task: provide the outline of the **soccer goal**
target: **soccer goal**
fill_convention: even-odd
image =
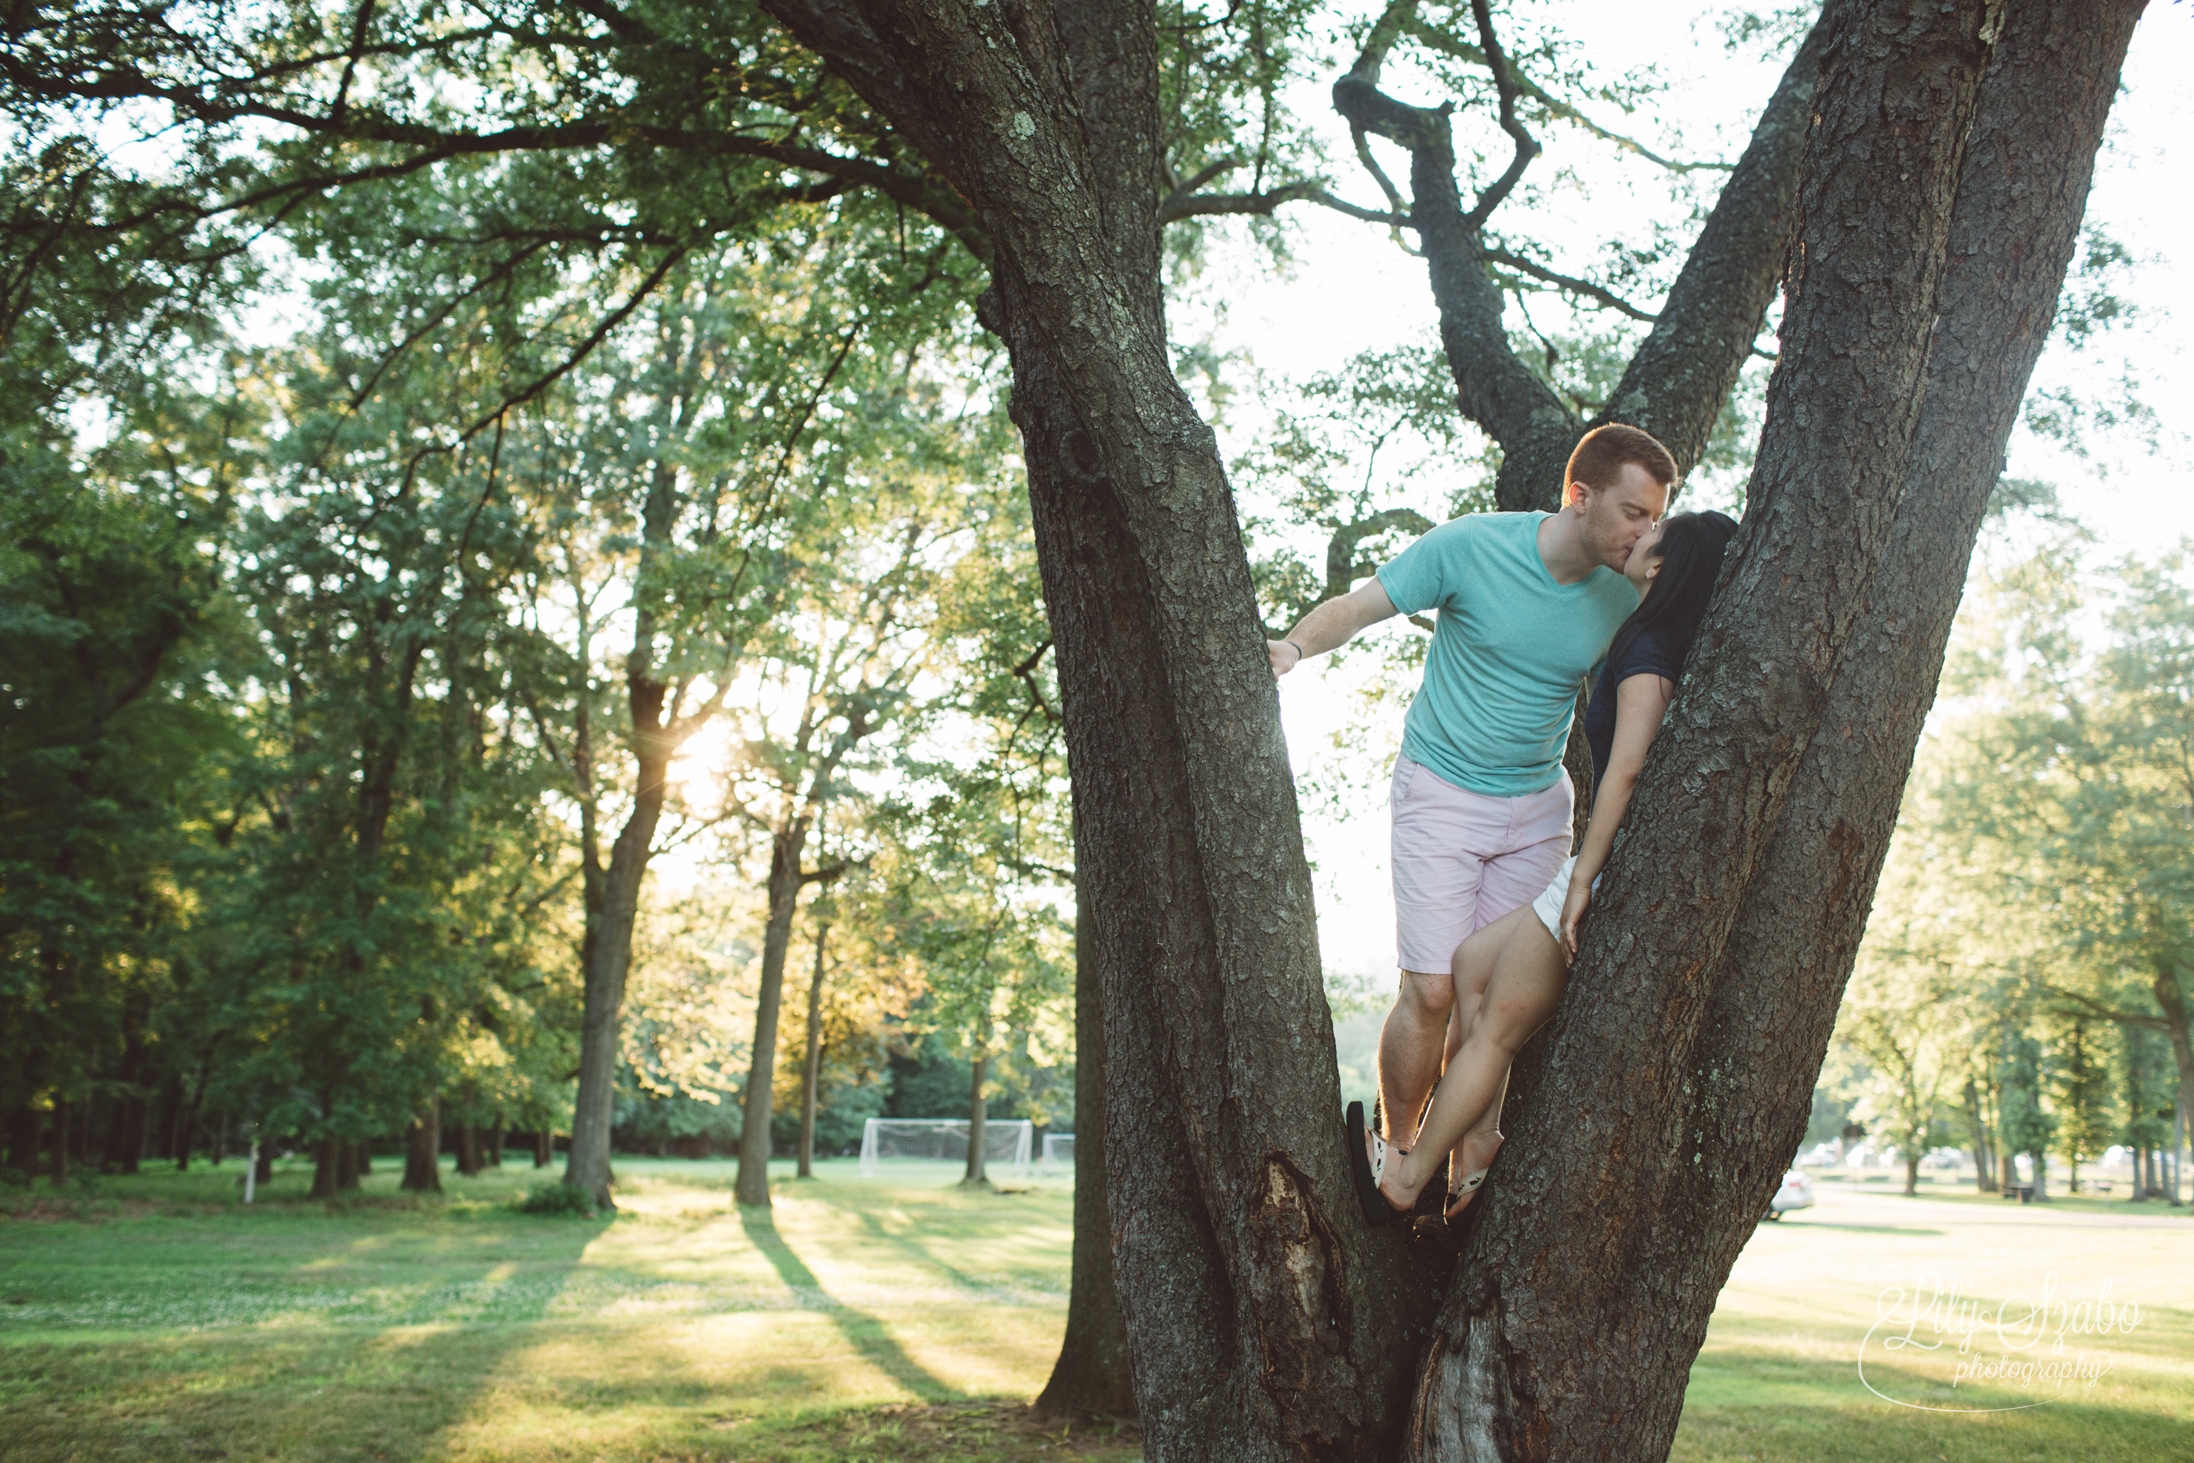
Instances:
[[[865,1123],[859,1170],[863,1177],[876,1177],[883,1161],[901,1159],[966,1163],[970,1124],[968,1119],[869,1119]],[[1007,1167],[1017,1176],[1026,1174],[1030,1165],[1034,1123],[1030,1119],[1008,1120],[990,1119],[984,1124],[985,1167]]]
[[[1075,1136],[1071,1134],[1047,1134],[1042,1141],[1040,1172],[1046,1175],[1055,1175],[1060,1173],[1073,1174],[1075,1162]]]

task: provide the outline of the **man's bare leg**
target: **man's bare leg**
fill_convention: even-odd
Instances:
[[[1449,1025],[1442,1074],[1446,1072],[1485,1014],[1485,996],[1496,962],[1496,951],[1485,941],[1465,940],[1457,949],[1450,965],[1457,997]],[[1489,1165],[1502,1140],[1497,1128],[1507,1083],[1504,1075],[1502,1091],[1485,1115],[1455,1145],[1449,1162],[1455,1180]]]
[[[1418,1121],[1442,1068],[1446,1033],[1456,1001],[1452,972],[1425,973],[1404,970],[1401,974],[1399,995],[1382,1028],[1378,1061],[1378,1080],[1384,1135],[1390,1143],[1408,1144],[1415,1137]]]

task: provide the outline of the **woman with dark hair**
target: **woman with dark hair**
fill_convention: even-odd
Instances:
[[[1710,511],[1672,515],[1638,540],[1624,568],[1642,600],[1614,637],[1582,723],[1592,751],[1594,803],[1583,844],[1536,901],[1484,927],[1460,944],[1451,961],[1463,1040],[1440,1079],[1411,1148],[1390,1145],[1364,1128],[1361,1104],[1351,1104],[1352,1159],[1362,1156],[1355,1175],[1367,1217],[1375,1224],[1404,1218],[1443,1165],[1453,1174],[1446,1213],[1458,1214],[1478,1188],[1502,1140],[1496,1125],[1509,1068],[1517,1049],[1556,1011],[1577,946],[1577,931],[1705,612],[1735,523],[1728,515]]]

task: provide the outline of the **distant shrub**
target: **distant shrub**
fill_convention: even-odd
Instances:
[[[576,1186],[557,1182],[534,1185],[512,1203],[520,1212],[537,1215],[593,1217],[597,1211],[593,1194]]]

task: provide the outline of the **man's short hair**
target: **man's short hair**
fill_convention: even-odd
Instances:
[[[1677,464],[1667,449],[1649,433],[1629,425],[1614,423],[1594,428],[1581,438],[1568,461],[1564,485],[1579,481],[1598,491],[1613,487],[1626,464],[1637,464],[1665,489],[1677,478]]]

